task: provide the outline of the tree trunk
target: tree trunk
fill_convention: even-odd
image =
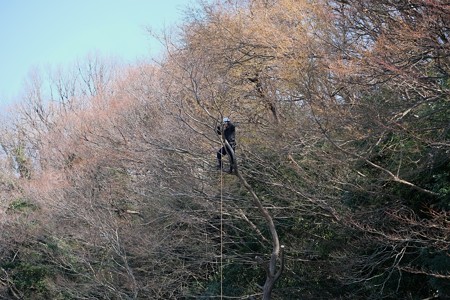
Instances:
[[[232,158],[234,174],[238,177],[240,181],[246,188],[252,196],[253,201],[256,206],[265,220],[271,234],[272,242],[273,247],[271,257],[269,263],[265,266],[266,272],[266,279],[265,283],[263,287],[263,300],[270,300],[272,291],[275,284],[282,272],[284,267],[283,254],[284,246],[280,244],[278,234],[273,220],[268,211],[262,204],[259,198],[253,189],[248,183],[239,171],[236,158],[234,152],[227,141],[225,141],[226,146],[232,151],[229,154]]]

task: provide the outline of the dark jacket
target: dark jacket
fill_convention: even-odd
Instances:
[[[235,145],[235,126],[233,123],[229,122],[228,121],[228,125],[225,129],[223,133],[223,135],[232,147],[233,146]],[[223,130],[225,126],[223,126],[219,125],[218,127],[217,125],[217,134],[222,134],[222,130]]]

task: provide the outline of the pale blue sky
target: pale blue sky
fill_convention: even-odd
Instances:
[[[101,55],[117,57],[131,63],[137,59],[147,59],[161,51],[160,45],[146,33],[145,28],[150,27],[159,30],[166,26],[170,26],[178,22],[183,16],[183,12],[187,5],[193,1],[187,0],[0,0],[0,106],[17,98],[28,72],[35,67],[42,68],[59,65],[68,65],[92,52],[97,52]]]

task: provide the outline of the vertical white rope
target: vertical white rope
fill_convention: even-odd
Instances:
[[[221,196],[220,203],[220,299],[222,300],[223,298],[223,171],[221,166],[220,177],[220,198]]]
[[[222,149],[220,149],[220,159],[219,163],[220,169],[220,264],[219,262],[220,266],[219,265],[220,271],[219,270],[220,277],[220,299],[223,300],[223,158]],[[221,127],[221,143],[222,147],[225,147],[224,138],[224,134],[223,127]]]

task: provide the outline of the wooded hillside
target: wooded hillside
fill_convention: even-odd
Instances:
[[[184,24],[159,36],[166,49],[161,61],[126,67],[96,55],[70,66],[31,74],[18,107],[0,123],[0,299],[448,299],[450,292],[450,4],[441,0],[216,0],[186,14]],[[230,174],[215,170],[216,153],[223,143],[215,128],[224,116],[236,124],[236,173]]]

